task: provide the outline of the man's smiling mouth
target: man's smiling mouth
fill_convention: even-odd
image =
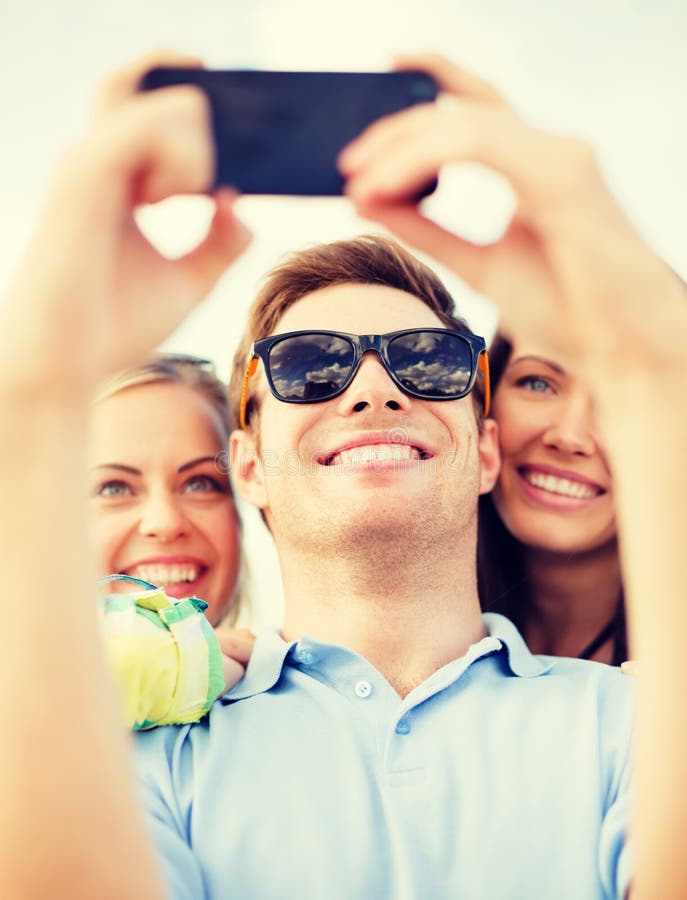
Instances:
[[[342,449],[322,458],[319,463],[326,466],[335,466],[344,465],[355,466],[367,464],[381,463],[389,461],[420,461],[430,458],[430,455],[417,446],[403,443],[371,443]]]

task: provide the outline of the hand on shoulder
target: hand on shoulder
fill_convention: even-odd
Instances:
[[[223,626],[217,626],[214,631],[218,640],[222,654],[222,659],[225,687],[227,691],[240,681],[244,675],[255,644],[255,635],[247,629],[240,629]]]

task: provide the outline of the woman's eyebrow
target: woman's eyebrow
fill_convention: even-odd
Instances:
[[[108,468],[122,471],[134,475],[141,476],[142,472],[134,467],[118,463],[105,463],[91,467],[91,471]]]
[[[511,361],[511,365],[523,362],[536,362],[543,364],[556,371],[562,374],[565,374],[565,370],[561,366],[547,358],[534,355],[527,355],[523,356],[519,356]]]
[[[178,468],[177,472],[181,473],[198,465],[203,463],[210,462],[215,462],[217,458],[216,454],[215,456],[206,456],[200,457],[183,464]]]

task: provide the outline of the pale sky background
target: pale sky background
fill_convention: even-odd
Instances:
[[[687,278],[687,118],[684,111],[687,86],[687,5],[684,0],[391,0],[198,0],[116,0],[108,5],[78,0],[13,3],[3,0],[0,19],[2,137],[0,144],[0,288],[5,288],[35,221],[56,157],[83,129],[98,78],[150,48],[169,47],[200,55],[210,67],[386,70],[393,53],[435,49],[493,80],[512,102],[535,123],[586,138],[594,144],[608,180],[628,212],[650,243]],[[252,248],[227,275],[204,306],[167,342],[166,347],[213,357],[225,376],[247,307],[262,275],[285,252],[313,242],[349,236],[372,228],[354,216],[344,200],[242,198],[239,211],[257,235]],[[510,201],[503,187],[469,173],[450,172],[443,181],[433,209],[438,216],[486,238],[502,225]],[[279,586],[273,549],[256,516],[247,514],[245,533],[254,576],[256,624],[278,617]],[[185,200],[146,214],[146,225],[166,249],[178,252],[198,235],[207,216],[204,202]],[[492,311],[456,280],[442,272],[474,329],[488,334],[495,326]]]

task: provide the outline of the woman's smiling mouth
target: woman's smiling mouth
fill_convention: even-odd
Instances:
[[[209,567],[197,559],[183,558],[147,560],[125,568],[124,573],[144,580],[164,589],[169,596],[179,599],[196,593],[199,584]]]
[[[517,467],[517,473],[524,487],[530,495],[540,499],[545,499],[547,495],[553,501],[590,501],[601,495],[605,494],[606,490],[600,485],[582,476],[567,472],[542,467],[526,466]]]

